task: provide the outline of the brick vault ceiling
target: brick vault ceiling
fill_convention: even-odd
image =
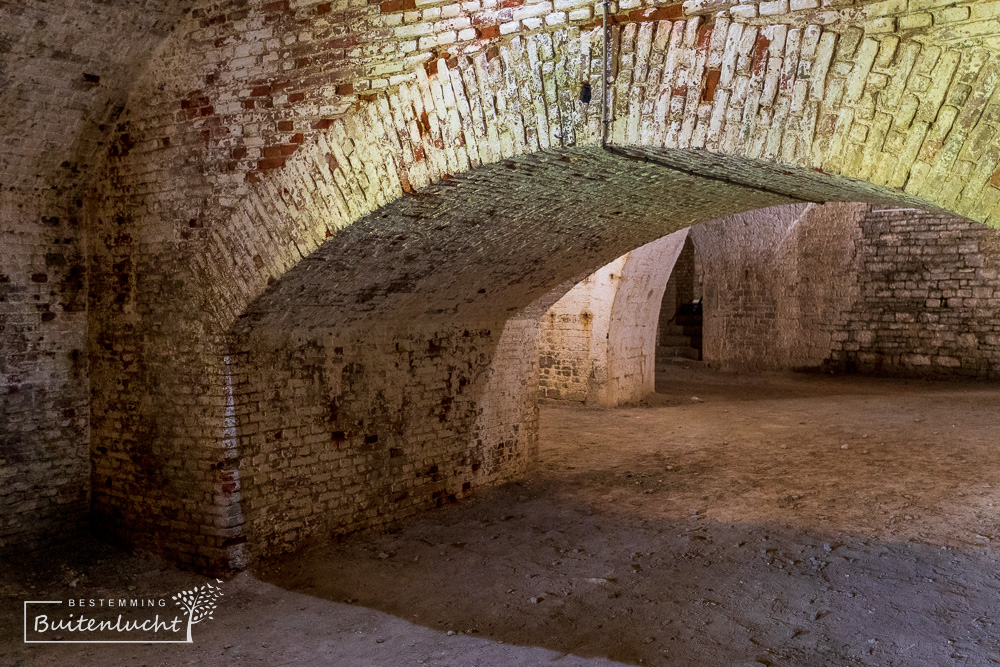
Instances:
[[[158,44],[192,5],[193,0],[80,0],[73,2],[47,2],[39,0],[0,3],[0,142],[0,185],[3,191],[71,190],[85,182],[81,177],[94,163],[104,139],[124,105],[129,88]]]

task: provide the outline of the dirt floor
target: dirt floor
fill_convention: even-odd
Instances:
[[[389,533],[357,535],[227,582],[214,619],[195,626],[193,645],[22,645],[22,600],[173,593],[202,579],[171,569],[152,557],[126,556],[99,544],[31,563],[4,564],[1,665],[318,665],[371,666],[674,665],[687,667],[865,665],[918,667],[1000,665],[1000,580],[996,544],[1000,539],[999,386],[797,375],[741,376],[670,366],[659,377],[657,395],[640,407],[610,410],[548,404],[542,407],[541,463],[533,476],[422,516]]]

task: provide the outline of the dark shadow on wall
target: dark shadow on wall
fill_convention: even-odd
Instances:
[[[689,235],[686,239],[666,286],[660,308],[657,332],[657,360],[678,359],[688,359],[701,362],[703,355],[703,302],[699,260],[694,243]]]

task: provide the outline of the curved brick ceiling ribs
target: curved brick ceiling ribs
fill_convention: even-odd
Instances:
[[[383,5],[339,11],[329,3],[272,2],[231,12],[223,5],[199,10],[165,57],[168,87],[150,82],[136,97],[158,111],[175,104],[175,122],[162,138],[145,137],[144,156],[133,161],[188,186],[180,201],[175,187],[152,194],[157,208],[175,208],[178,223],[211,220],[227,253],[246,232],[264,237],[240,263],[245,273],[263,272],[273,280],[336,230],[404,193],[497,159],[553,147],[596,144],[599,131],[600,105],[578,102],[579,83],[586,79],[600,98],[600,31],[589,3],[502,3]],[[621,3],[612,31],[612,144],[703,150],[858,179],[982,221],[990,221],[998,198],[1000,151],[992,141],[998,112],[992,97],[1000,71],[989,48],[999,31],[995,3],[898,1],[860,2],[781,1],[734,4],[727,13],[705,13],[713,3],[689,3],[690,17],[675,3],[660,7]],[[197,154],[198,173],[178,172],[177,152]],[[276,246],[266,238],[288,239],[283,256],[270,257]],[[748,176],[732,166],[720,174],[743,183]],[[194,262],[212,261],[199,247]],[[139,109],[134,125],[147,125]]]

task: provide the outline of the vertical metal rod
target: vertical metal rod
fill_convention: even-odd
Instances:
[[[608,17],[608,12],[610,0],[603,1],[602,23],[603,43],[602,65],[603,69],[602,78],[602,110],[601,143],[602,148],[607,147],[607,133],[609,121],[610,92],[609,87],[610,64],[609,60]]]

